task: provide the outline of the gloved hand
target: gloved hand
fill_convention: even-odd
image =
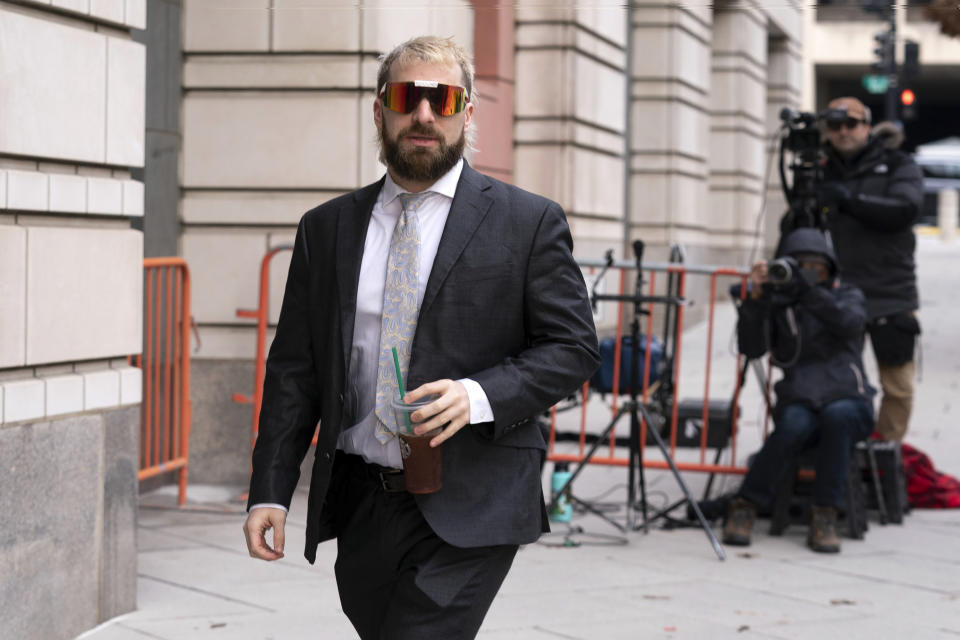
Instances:
[[[823,205],[832,205],[842,206],[848,203],[851,198],[851,192],[846,186],[838,182],[827,182],[820,185],[817,189],[817,193],[818,201]]]

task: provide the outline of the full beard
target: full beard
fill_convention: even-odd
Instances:
[[[462,129],[458,139],[452,144],[447,144],[440,133],[428,127],[418,124],[402,129],[393,139],[385,133],[383,124],[379,127],[378,132],[381,159],[392,171],[397,178],[414,182],[426,182],[433,183],[449,171],[462,157],[465,147],[465,135]],[[401,148],[398,140],[407,135],[417,135],[434,137],[439,143],[436,149],[430,148],[414,147],[406,150]]]

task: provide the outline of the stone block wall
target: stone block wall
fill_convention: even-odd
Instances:
[[[129,229],[130,216],[143,216],[143,184],[129,178],[130,167],[143,165],[144,48],[88,14],[74,22],[61,16],[0,2],[0,62],[5,86],[17,89],[0,92],[0,242],[4,247],[5,268],[0,274],[4,308],[0,341],[0,369],[109,357],[139,352],[141,338],[140,285],[141,234]],[[71,312],[81,306],[85,313]]]
[[[454,35],[460,43],[472,48],[472,17],[468,3],[430,2],[427,10],[404,3],[366,2],[359,5],[336,5],[326,2],[268,0],[188,0],[183,3],[184,62],[183,75],[182,224],[181,249],[194,274],[194,307],[203,342],[197,358],[247,358],[254,350],[254,335],[250,321],[236,318],[237,308],[255,308],[260,261],[270,247],[291,241],[301,214],[318,204],[380,178],[384,168],[379,164],[372,110],[378,56],[406,38],[426,32]],[[275,278],[271,312],[276,318],[289,257],[282,254],[271,263]]]
[[[131,30],[145,27],[146,0],[61,0],[0,3],[0,234],[0,511],[19,515],[20,522],[0,528],[0,566],[5,567],[0,596],[0,628],[4,637],[65,639],[135,606],[135,528],[141,371],[129,366],[125,356],[141,352],[143,235],[131,228],[131,220],[144,216],[144,185],[130,174],[144,163],[145,48],[131,39]]]
[[[5,515],[16,514],[16,526],[6,524],[0,531],[0,565],[4,566],[0,590],[0,624],[4,637],[26,640],[67,640],[109,618],[133,610],[136,604],[136,547],[135,540],[139,405],[28,422],[0,428],[0,467],[5,479],[0,485],[0,509]]]

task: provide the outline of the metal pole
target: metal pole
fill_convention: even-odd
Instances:
[[[624,172],[623,199],[624,205],[623,236],[622,240],[624,248],[629,245],[631,234],[631,203],[632,155],[632,82],[633,30],[632,20],[633,12],[633,2],[631,0],[626,3],[625,9],[626,15],[626,48],[625,71],[626,86],[625,95],[624,152]]]
[[[887,73],[888,77],[888,85],[886,93],[885,120],[892,122],[899,120],[897,99],[898,89],[897,64],[897,10],[895,1],[888,5],[889,36],[888,41],[889,52]]]

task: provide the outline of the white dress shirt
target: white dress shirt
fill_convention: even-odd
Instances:
[[[374,413],[376,397],[376,380],[379,361],[380,332],[387,264],[392,234],[403,210],[398,196],[405,191],[393,181],[388,172],[373,209],[366,236],[361,263],[349,376],[344,402],[345,414],[359,420],[355,424],[341,432],[336,447],[347,453],[359,455],[368,462],[394,468],[402,468],[402,461],[396,437],[383,444],[375,438],[376,417]],[[418,209],[420,248],[418,308],[422,301],[463,166],[462,158],[454,167],[427,189],[430,194]],[[470,406],[470,424],[493,421],[492,408],[482,388],[476,381],[466,378],[459,380],[467,390]],[[283,508],[283,505],[260,503],[250,508],[271,507]]]

